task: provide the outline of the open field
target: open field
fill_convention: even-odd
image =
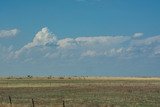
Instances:
[[[118,77],[42,77],[20,78],[22,77],[16,78],[11,77],[9,78],[0,78],[0,107],[32,107],[32,100],[33,98],[35,107],[63,107],[63,102],[66,107],[160,107],[160,78],[132,78],[126,77],[128,78]],[[9,95],[11,98],[12,105],[10,104]]]

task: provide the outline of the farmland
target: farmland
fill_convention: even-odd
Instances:
[[[31,78],[25,77],[16,77],[4,78],[0,77],[0,107],[32,107],[33,105],[32,99],[33,99],[35,107],[63,107],[65,104],[65,107],[160,107],[160,78],[146,78],[112,77],[29,77]],[[9,100],[9,96],[11,97],[11,101]]]

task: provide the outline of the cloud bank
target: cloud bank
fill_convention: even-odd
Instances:
[[[57,38],[53,33],[49,31],[47,27],[43,28],[37,33],[33,39],[33,41],[27,44],[20,49],[15,51],[10,52],[10,55],[6,57],[15,58],[21,60],[22,57],[23,61],[26,58],[37,60],[38,59],[43,59],[47,58],[51,59],[58,58],[72,58],[76,58],[80,59],[84,57],[105,57],[103,58],[109,57],[124,58],[145,57],[159,57],[160,55],[160,36],[155,36],[146,38],[142,38],[143,33],[136,33],[132,36],[107,36],[87,37],[67,38],[61,39],[57,39]]]
[[[159,65],[160,60],[160,35],[147,37],[141,33],[136,33],[131,36],[118,35],[116,36],[108,35],[98,36],[92,37],[94,36],[86,37],[84,36],[82,37],[58,39],[56,35],[49,31],[50,30],[46,27],[38,31],[31,42],[28,43],[19,49],[16,49],[12,46],[8,47],[0,46],[0,63],[6,62],[7,63],[27,65],[33,66],[34,64],[39,71],[43,70],[47,70],[49,68],[53,68],[49,71],[67,71],[65,70],[74,71],[84,71],[104,71],[108,70],[113,71],[129,71],[133,70],[138,72],[140,70],[157,70]],[[28,67],[23,67],[27,70],[28,70]]]
[[[17,29],[12,29],[10,30],[0,30],[0,38],[5,38],[17,36],[15,35],[20,31]]]

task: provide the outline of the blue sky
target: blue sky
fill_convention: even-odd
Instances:
[[[34,75],[95,75],[118,76],[160,76],[160,20],[160,0],[13,0],[1,0],[0,3],[0,75],[25,75],[29,74]]]

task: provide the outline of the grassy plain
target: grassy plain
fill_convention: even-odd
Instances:
[[[151,78],[117,77],[34,77],[30,78],[24,77],[12,77],[8,78],[0,78],[0,107],[32,107],[32,98],[34,101],[35,107],[63,107],[63,100],[65,103],[65,107],[160,107],[160,78]],[[11,97],[12,105],[9,104],[9,96]]]

